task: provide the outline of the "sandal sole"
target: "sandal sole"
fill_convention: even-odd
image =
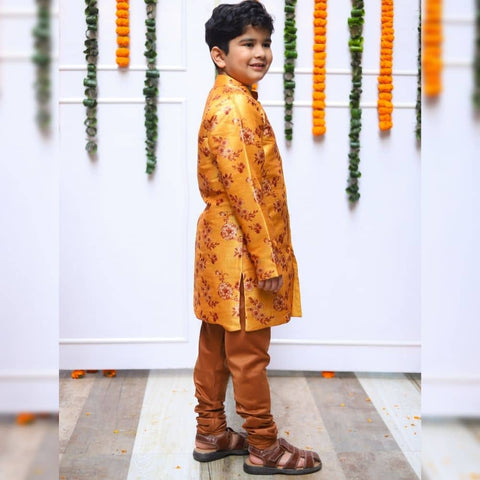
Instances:
[[[241,456],[248,455],[248,450],[239,450],[221,451],[206,453],[201,453],[195,450],[193,452],[193,457],[196,461],[203,462],[209,462],[224,458],[232,455],[237,456]]]
[[[243,467],[245,473],[256,475],[273,475],[277,474],[290,475],[304,475],[313,473],[319,471],[322,467],[321,463],[314,467],[299,469],[285,469],[273,467],[255,466],[249,464],[245,462]]]

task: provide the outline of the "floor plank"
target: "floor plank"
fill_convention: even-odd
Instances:
[[[191,480],[243,480],[256,478],[243,472],[244,457],[232,457],[205,464],[194,462],[192,455],[195,434],[194,387],[191,371],[153,371],[143,375],[143,386],[138,387],[133,379],[138,372],[125,372],[123,380],[103,378],[97,375],[89,386],[90,379],[70,382],[63,392],[62,404],[68,407],[62,418],[76,424],[74,429],[71,425],[62,425],[63,456],[61,464],[61,472],[65,480],[110,479],[146,480],[152,478]],[[379,405],[390,405],[394,398],[401,400],[406,388],[417,390],[418,385],[407,377],[399,379],[398,388],[383,381],[360,376],[365,388],[353,373],[339,373],[332,379],[325,379],[318,374],[297,372],[290,374],[272,371],[269,375],[272,398],[272,412],[279,428],[279,434],[296,446],[318,451],[324,463],[322,471],[302,477],[306,479],[351,480],[386,478],[390,480],[414,480],[417,476],[402,452],[390,428],[398,428],[398,424],[384,422],[385,412]],[[240,430],[243,420],[236,413],[231,382],[227,388],[226,409],[230,427]],[[126,412],[137,417],[135,428],[132,418],[125,420]],[[123,398],[122,407],[114,407],[119,398]],[[136,394],[127,394],[133,389]],[[129,440],[129,447],[123,440]],[[408,406],[404,401],[402,407]]]
[[[34,421],[39,424],[39,428],[43,428],[43,437],[30,465],[26,480],[51,480],[58,477],[59,467],[58,453],[59,449],[58,428],[59,424],[57,416],[51,416],[46,418],[39,418]]]
[[[85,403],[90,393],[91,389],[96,377],[91,374],[87,374],[84,378],[72,379],[70,371],[60,371],[59,387],[59,403],[60,407],[59,420],[59,458],[61,458],[69,441]]]
[[[30,480],[31,478],[46,479],[56,478],[58,473],[57,452],[57,442],[58,422],[57,417],[37,418],[32,424],[20,425],[15,424],[15,416],[0,416],[0,479]],[[50,475],[55,472],[54,477]]]
[[[119,480],[126,478],[128,470],[142,404],[148,372],[143,370],[120,371],[114,379],[96,375],[88,397],[83,407],[69,442],[66,446],[60,464],[60,480],[114,479]]]
[[[416,478],[415,473],[355,375],[350,373],[339,373],[333,378],[307,377],[307,381],[313,393],[314,398],[343,469],[346,477],[350,480],[378,479],[385,478],[392,480],[412,480]]]
[[[176,371],[162,371],[152,370],[149,376],[144,398],[137,436],[133,449],[132,459],[128,474],[128,480],[139,480],[161,478],[166,480],[175,479],[209,479],[208,464],[200,464],[194,461],[192,455],[195,432],[194,391],[192,372]]]
[[[421,474],[421,395],[416,379],[401,373],[357,373],[356,376],[408,461],[419,478]]]
[[[422,432],[423,441],[422,456],[422,480],[480,480],[480,443],[476,436],[480,427],[480,420],[438,419],[423,419]]]

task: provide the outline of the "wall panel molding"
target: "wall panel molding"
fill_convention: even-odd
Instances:
[[[62,338],[58,341],[60,345],[97,345],[102,344],[107,345],[136,344],[152,344],[175,343],[188,343],[188,337],[130,337],[128,338]]]
[[[326,108],[350,108],[349,103],[347,102],[330,102],[326,101],[325,104]],[[268,101],[262,101],[262,106],[273,107],[282,107],[285,105],[283,100],[270,100]],[[407,102],[403,103],[394,103],[394,109],[415,109],[415,103],[411,102]],[[293,104],[296,107],[312,107],[311,101],[294,101]],[[373,109],[377,109],[377,104],[374,102],[365,102],[360,104],[361,108]]]
[[[86,71],[86,64],[65,64],[59,66],[58,70],[61,72]],[[186,67],[181,65],[158,65],[157,68],[160,72],[186,72]],[[97,71],[105,71],[118,72],[119,69],[117,65],[113,64],[104,64],[97,66]],[[147,69],[146,65],[141,65],[131,65],[128,67],[128,71],[141,71],[145,72]]]
[[[100,97],[96,100],[98,104],[145,104],[145,97],[115,97],[105,98]],[[158,104],[185,104],[185,98],[179,97],[162,97],[158,99]],[[59,104],[83,104],[83,98],[77,97],[64,97],[59,99]]]

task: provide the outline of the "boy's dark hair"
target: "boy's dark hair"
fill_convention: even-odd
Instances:
[[[211,18],[205,23],[205,40],[211,50],[215,45],[228,54],[230,40],[243,34],[249,25],[267,30],[270,34],[274,31],[273,24],[273,19],[262,4],[255,0],[245,0],[237,4],[220,4],[213,10]]]

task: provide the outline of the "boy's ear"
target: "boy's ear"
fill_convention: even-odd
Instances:
[[[219,69],[223,69],[225,66],[225,54],[223,50],[216,46],[214,46],[211,50],[210,54],[213,61]]]

